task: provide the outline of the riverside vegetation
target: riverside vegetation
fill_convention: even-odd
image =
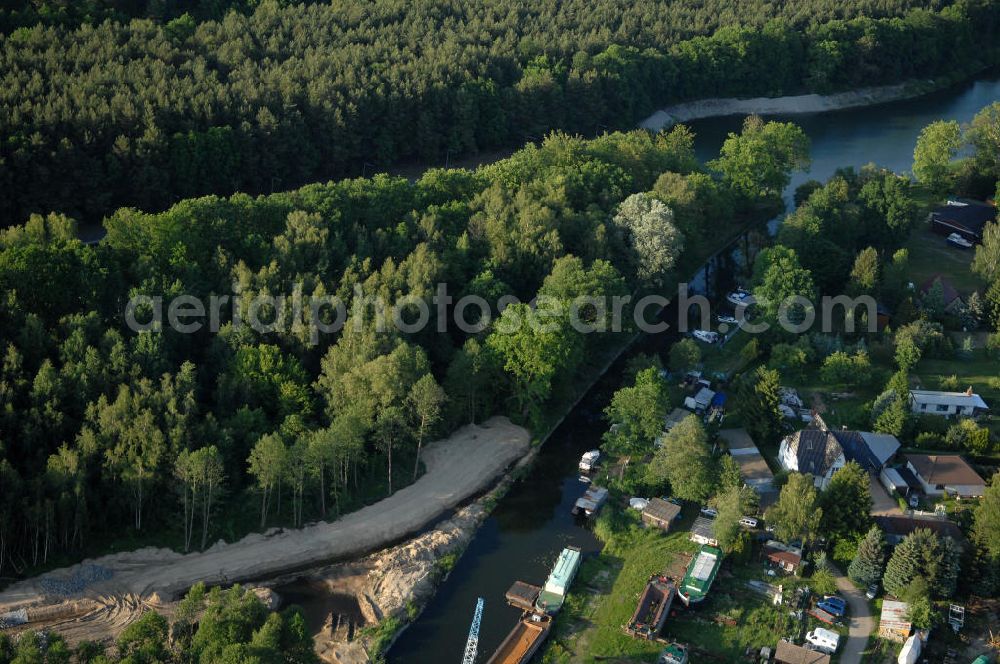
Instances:
[[[361,174],[398,160],[415,159],[443,165],[450,156],[519,145],[556,129],[592,136],[604,129],[627,128],[663,105],[703,97],[773,95],[849,88],[973,72],[995,62],[1000,7],[987,0],[866,0],[736,4],[732,0],[534,3],[521,0],[335,3],[134,1],[0,2],[7,29],[0,39],[0,216],[6,225],[23,222],[30,213],[60,212],[90,223],[124,205],[159,211],[184,198],[206,194],[267,193],[325,178]]]

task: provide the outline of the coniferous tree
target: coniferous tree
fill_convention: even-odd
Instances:
[[[879,581],[883,577],[885,562],[885,548],[886,544],[881,530],[878,526],[873,525],[860,543],[855,557],[848,567],[848,574],[850,578],[860,585],[867,586]]]
[[[942,556],[940,541],[934,533],[927,529],[917,529],[905,538],[895,549],[887,564],[883,578],[883,586],[888,594],[901,598],[910,584],[916,577],[921,576],[927,580],[930,588],[939,588],[937,581],[941,572]]]

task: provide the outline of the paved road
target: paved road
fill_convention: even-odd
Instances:
[[[833,571],[839,592],[847,599],[850,609],[848,638],[841,651],[839,662],[843,664],[860,664],[870,636],[875,626],[875,620],[871,614],[870,606],[863,594],[859,591],[847,577],[834,568]]]

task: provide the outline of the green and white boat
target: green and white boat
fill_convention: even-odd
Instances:
[[[720,567],[723,556],[721,549],[707,545],[703,545],[692,560],[678,589],[678,596],[687,607],[702,602],[707,595]]]
[[[565,600],[566,594],[579,568],[581,560],[581,550],[577,547],[570,546],[563,549],[560,554],[544,586],[535,602],[535,609],[540,612],[548,614],[554,614],[560,610]]]

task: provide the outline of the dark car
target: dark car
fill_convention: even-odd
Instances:
[[[828,598],[830,599],[825,599],[817,603],[817,608],[821,609],[837,617],[842,617],[846,612],[846,604],[841,602],[831,601],[836,598]]]

